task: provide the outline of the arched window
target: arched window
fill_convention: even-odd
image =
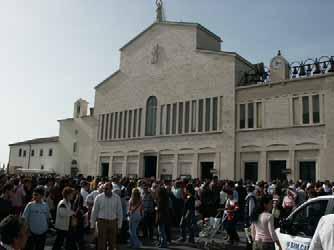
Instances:
[[[148,98],[146,108],[146,118],[145,135],[148,136],[155,136],[156,134],[156,129],[157,111],[157,98],[154,96],[152,96]]]

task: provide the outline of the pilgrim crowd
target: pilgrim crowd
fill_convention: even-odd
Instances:
[[[138,249],[147,244],[155,244],[161,248],[167,248],[175,240],[181,244],[185,242],[193,243],[201,230],[199,222],[205,218],[214,217],[222,210],[226,215],[223,226],[227,233],[229,244],[238,244],[240,232],[245,228],[250,228],[253,249],[273,249],[275,242],[280,248],[280,243],[275,232],[282,218],[286,217],[299,205],[311,198],[323,195],[331,195],[334,189],[329,181],[315,183],[299,181],[295,183],[286,181],[260,182],[220,180],[216,177],[202,181],[198,179],[157,180],[153,178],[141,179],[114,177],[110,179],[97,177],[34,176],[2,175],[0,179],[1,196],[0,201],[0,249],[17,249],[42,250],[50,236],[54,239],[52,245],[53,250],[67,249],[71,250],[95,247],[99,250],[110,249],[118,249],[120,244],[125,244],[134,249]]]

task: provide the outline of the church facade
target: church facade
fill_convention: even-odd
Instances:
[[[175,179],[181,177],[208,178],[214,175],[228,179],[272,180],[277,179],[305,179],[310,180],[334,178],[334,169],[329,165],[334,159],[333,131],[334,125],[333,112],[330,108],[333,102],[334,70],[333,56],[329,59],[324,70],[318,74],[314,69],[306,75],[300,74],[294,76],[288,62],[280,54],[274,58],[270,64],[270,76],[266,75],[261,64],[254,65],[236,53],[221,51],[221,38],[199,24],[160,21],[153,24],[121,48],[120,65],[119,70],[95,87],[94,111],[87,115],[87,103],[82,100],[76,104],[73,118],[60,120],[59,151],[59,167],[55,172],[69,174],[73,169],[86,175],[103,176],[120,176],[155,177],[159,179]],[[250,81],[244,78],[253,76],[255,71],[258,78]]]

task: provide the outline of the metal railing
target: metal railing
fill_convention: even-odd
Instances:
[[[290,79],[303,78],[322,74],[333,73],[334,71],[334,56],[320,56],[322,57],[312,59],[310,58],[306,60],[302,61],[295,61],[289,64],[289,73]],[[252,69],[248,71],[243,73],[238,86],[244,86],[256,84],[263,84],[267,83],[271,81],[270,76],[270,70],[261,63],[259,64],[255,64]]]

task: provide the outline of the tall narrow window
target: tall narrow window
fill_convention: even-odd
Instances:
[[[110,122],[109,135],[109,139],[112,139],[113,135],[113,126],[114,118],[113,120],[114,116],[114,113],[111,113],[110,116]]]
[[[299,97],[295,97],[292,99],[293,105],[293,124],[295,125],[299,125],[300,123],[300,106]]]
[[[211,108],[210,103],[211,105],[211,100],[210,98],[206,98],[205,101],[205,131],[209,131],[210,129],[210,116]]]
[[[120,112],[119,115],[119,121],[118,134],[118,138],[122,138],[122,132],[121,134],[122,130],[122,126],[123,112]]]
[[[303,124],[309,124],[310,122],[309,105],[309,97],[307,96],[303,96],[302,99],[303,116]]]
[[[40,157],[44,156],[43,155],[43,149],[40,149]]]
[[[23,156],[22,155],[22,149],[20,147],[19,152],[19,157]]]
[[[189,131],[189,126],[190,110],[190,103],[188,100],[185,104],[185,133],[188,133]]]
[[[199,105],[198,120],[198,132],[202,132],[203,130],[203,113],[204,109],[203,111],[204,107],[203,106],[204,102],[202,98],[200,101],[199,99]]]
[[[174,103],[172,107],[172,134],[176,134],[176,124],[177,108],[177,103]]]
[[[213,100],[213,111],[212,126],[213,131],[217,131],[218,123],[218,97],[214,97]]]
[[[105,116],[103,113],[101,121],[101,132],[100,137],[101,135],[100,140],[104,140],[104,128]]]
[[[133,137],[136,137],[137,127],[137,109],[135,109],[134,112],[133,127]]]
[[[164,115],[164,111],[165,105],[161,105],[160,110],[160,135],[163,135],[164,134],[163,127]]]
[[[109,124],[109,114],[106,114],[106,118],[104,119],[106,119],[105,124],[106,122],[105,129],[105,140],[108,140],[108,133],[109,131],[108,130],[109,126],[108,128]]]
[[[31,153],[32,158],[35,154],[35,151],[33,149],[31,152]]]
[[[192,132],[196,132],[196,119],[197,109],[196,100],[195,100],[193,101],[192,102],[192,113],[191,130]]]
[[[248,103],[248,128],[254,128],[254,103]]]
[[[26,157],[26,150],[24,150],[23,153],[23,157]]]
[[[146,108],[146,119],[145,136],[155,136],[156,134],[156,124],[157,102],[157,98],[154,96],[152,96],[148,98]]]
[[[223,118],[224,118],[223,114],[224,110],[223,98],[221,95],[219,105],[220,112],[219,110],[219,125],[218,123],[219,130],[223,129]]]
[[[142,110],[140,107],[138,117],[138,137],[142,136],[141,135],[141,124],[142,114]]]
[[[170,121],[171,105],[169,104],[167,104],[166,113],[166,133],[167,135],[170,134]]]
[[[182,134],[183,130],[183,103],[181,103],[183,102],[179,103],[179,113],[178,128],[178,133],[181,134]]]
[[[258,128],[262,128],[262,104],[261,102],[257,102],[256,105],[256,109],[257,115],[256,120],[257,118],[256,123],[256,127]]]
[[[128,130],[128,138],[131,138],[131,134],[132,124],[132,110],[129,111],[129,115]]]
[[[312,97],[312,101],[313,117],[313,123],[319,123],[320,121],[320,106],[319,95],[313,95]]]
[[[240,125],[240,129],[244,129],[246,124],[244,123],[246,122],[245,119],[246,114],[245,109],[245,104],[240,104],[240,111],[239,109],[240,115],[240,119],[239,123],[240,121],[239,127]]]
[[[118,138],[117,137],[117,130],[118,116],[118,112],[115,112],[114,125],[115,123],[114,128],[114,139]]]
[[[128,111],[125,111],[124,113],[124,117],[123,132],[123,138],[126,138],[127,124],[127,115]]]
[[[77,151],[77,142],[74,142],[73,145],[73,153],[76,153]]]
[[[49,149],[49,156],[51,157],[53,154],[53,149]]]

